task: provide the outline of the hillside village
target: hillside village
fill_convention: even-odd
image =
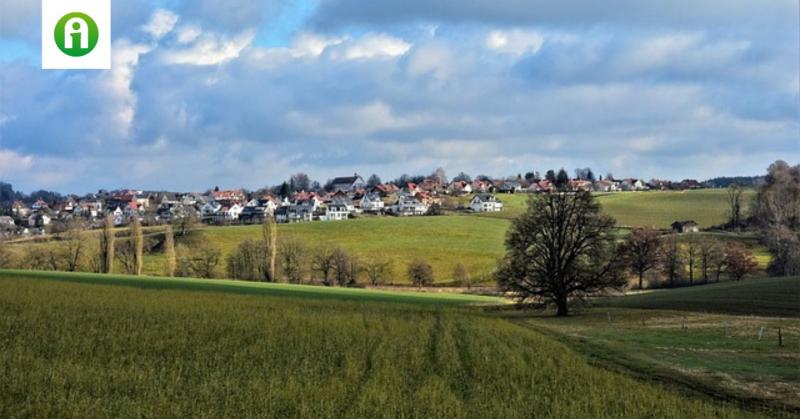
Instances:
[[[497,212],[503,210],[502,194],[588,191],[602,193],[674,189],[698,189],[710,186],[691,179],[678,182],[659,180],[596,178],[590,172],[576,171],[577,177],[570,179],[563,170],[557,176],[551,171],[543,178],[537,174],[507,178],[493,179],[483,176],[473,179],[463,173],[448,182],[440,170],[430,176],[413,178],[402,177],[392,182],[382,182],[374,175],[367,180],[357,174],[331,179],[323,187],[306,179],[302,182],[285,182],[279,186],[257,191],[213,189],[203,193],[135,190],[129,189],[110,191],[103,190],[83,196],[59,196],[48,199],[39,198],[29,203],[19,199],[13,201],[0,217],[0,234],[7,236],[29,236],[56,232],[72,219],[82,219],[91,227],[100,227],[105,216],[110,213],[116,226],[128,225],[135,216],[145,225],[176,223],[180,220],[190,220],[210,225],[252,224],[262,223],[266,216],[273,216],[278,223],[290,223],[320,221],[340,221],[363,216],[414,216],[437,215],[443,212]]]

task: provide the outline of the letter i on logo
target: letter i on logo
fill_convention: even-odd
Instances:
[[[110,34],[111,30],[110,13],[110,0],[42,0],[42,69],[110,69]]]

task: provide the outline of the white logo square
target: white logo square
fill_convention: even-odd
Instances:
[[[111,7],[110,0],[42,0],[42,69],[111,69]]]

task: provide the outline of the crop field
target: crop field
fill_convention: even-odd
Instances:
[[[82,284],[112,285],[138,288],[148,290],[172,290],[206,292],[217,292],[248,295],[287,296],[298,298],[369,301],[444,305],[463,305],[467,304],[482,305],[506,304],[507,300],[500,297],[496,297],[463,293],[398,291],[387,291],[371,289],[314,286],[280,283],[271,283],[218,279],[175,278],[59,272],[12,270],[0,270],[0,279],[47,279]]]
[[[686,191],[652,191],[597,194],[597,199],[605,213],[615,218],[619,226],[649,226],[659,228],[668,228],[673,221],[686,220],[694,220],[704,229],[727,222],[727,190],[688,190]],[[528,194],[499,194],[498,196],[504,203],[505,211],[491,214],[479,214],[482,217],[505,218],[509,219],[517,216],[525,210]],[[745,210],[749,207],[749,202],[754,193],[747,190],[744,195]]]
[[[621,370],[644,379],[668,383],[688,394],[738,402],[751,407],[764,409],[772,415],[792,417],[800,414],[800,367],[800,278],[756,279],[742,282],[654,292],[643,295],[610,299],[569,319],[515,314],[517,322],[555,337],[579,352],[586,354],[593,363],[614,370]]]
[[[419,304],[264,295],[111,285],[58,280],[60,276],[22,278],[6,272],[0,279],[0,417],[77,417],[169,417],[180,416],[229,417],[579,417],[755,417],[753,413],[714,403],[689,399],[658,385],[645,383],[588,364],[585,358],[545,335],[473,308]]]

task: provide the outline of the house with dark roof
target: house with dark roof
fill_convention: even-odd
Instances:
[[[363,178],[356,173],[352,176],[346,177],[337,177],[331,181],[331,187],[333,192],[352,192],[358,189],[366,188],[367,184],[364,182]]]

